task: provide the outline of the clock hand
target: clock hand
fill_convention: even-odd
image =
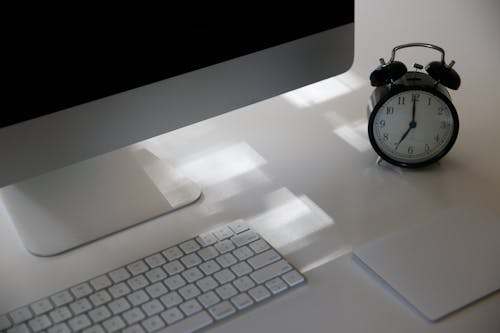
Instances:
[[[396,150],[397,150],[401,142],[406,138],[410,131],[412,129],[416,127],[415,117],[416,109],[416,100],[414,97],[413,101],[412,112],[412,119],[410,123],[409,122],[409,127],[405,133],[403,135],[399,141],[396,145]]]
[[[415,120],[416,106],[416,98],[413,98],[412,115],[412,121],[410,123],[410,127],[413,122],[416,126]]]
[[[401,142],[406,138],[410,131],[413,127],[410,126],[407,130],[403,135],[399,141],[396,145],[396,150],[397,150]]]

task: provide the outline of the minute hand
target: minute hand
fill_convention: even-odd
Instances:
[[[416,100],[414,97],[413,101],[412,112],[412,119],[409,124],[409,128],[407,130],[403,135],[399,141],[396,145],[396,150],[397,150],[401,142],[406,138],[410,131],[412,129],[416,127],[415,117],[416,109]]]

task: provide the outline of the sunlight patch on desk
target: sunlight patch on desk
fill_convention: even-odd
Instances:
[[[203,187],[209,186],[229,180],[237,177],[259,168],[265,164],[267,161],[245,142],[241,142],[213,150],[199,153],[189,157],[177,165],[179,170]]]
[[[291,104],[299,108],[306,108],[323,103],[338,97],[349,93],[365,84],[365,81],[358,75],[351,71],[339,75],[289,92],[280,96]]]
[[[361,122],[361,124],[343,125],[336,128],[333,131],[336,135],[354,148],[360,152],[368,151],[371,147],[370,143],[366,136],[361,134],[360,132],[366,132],[366,128],[367,124],[366,122]]]
[[[212,215],[223,210],[222,202],[256,186],[267,183],[271,180],[261,169],[267,162],[264,158],[245,142],[240,142],[224,146],[211,149],[191,155],[176,164],[177,169],[182,173],[191,179],[201,187],[204,195],[204,201],[201,208],[204,210],[204,215]]]
[[[297,196],[287,189],[283,188],[269,194],[263,199],[266,207],[264,211],[257,215],[248,219],[250,224],[267,240],[284,254],[303,248],[310,244],[312,240],[307,238],[323,229],[334,226],[334,220],[307,197],[303,195]]]

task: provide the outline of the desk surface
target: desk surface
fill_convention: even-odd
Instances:
[[[484,205],[500,215],[497,199],[500,195],[500,159],[498,153],[500,114],[498,109],[500,98],[496,86],[499,75],[500,44],[498,40],[500,5],[494,1],[425,1],[415,2],[359,0],[356,4],[356,54],[353,67],[345,74],[316,84],[141,143],[176,165],[202,185],[205,197],[194,205],[54,258],[35,258],[24,250],[2,210],[0,216],[0,313],[4,312],[159,250],[221,223],[237,218],[245,218],[308,277],[307,285],[219,326],[217,332],[327,332],[500,332],[500,294],[496,293],[436,323],[427,321],[351,260],[351,249],[370,240],[435,216],[445,209],[473,202]],[[387,59],[395,45],[415,41],[431,42],[441,46],[447,51],[447,60],[456,59],[455,68],[462,77],[462,86],[458,92],[451,92],[461,120],[460,134],[452,151],[438,165],[421,170],[404,170],[376,165],[376,156],[369,144],[366,132],[366,103],[371,90],[367,78],[382,56]],[[402,51],[400,58],[408,64],[417,61],[426,64],[439,56],[428,50]]]

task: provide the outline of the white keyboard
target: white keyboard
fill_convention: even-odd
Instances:
[[[240,312],[304,282],[304,277],[296,270],[274,249],[242,221],[238,220],[137,261],[0,316],[0,332],[59,333],[81,332],[88,333],[120,332],[127,333],[142,333],[149,332],[172,333],[194,332]]]

